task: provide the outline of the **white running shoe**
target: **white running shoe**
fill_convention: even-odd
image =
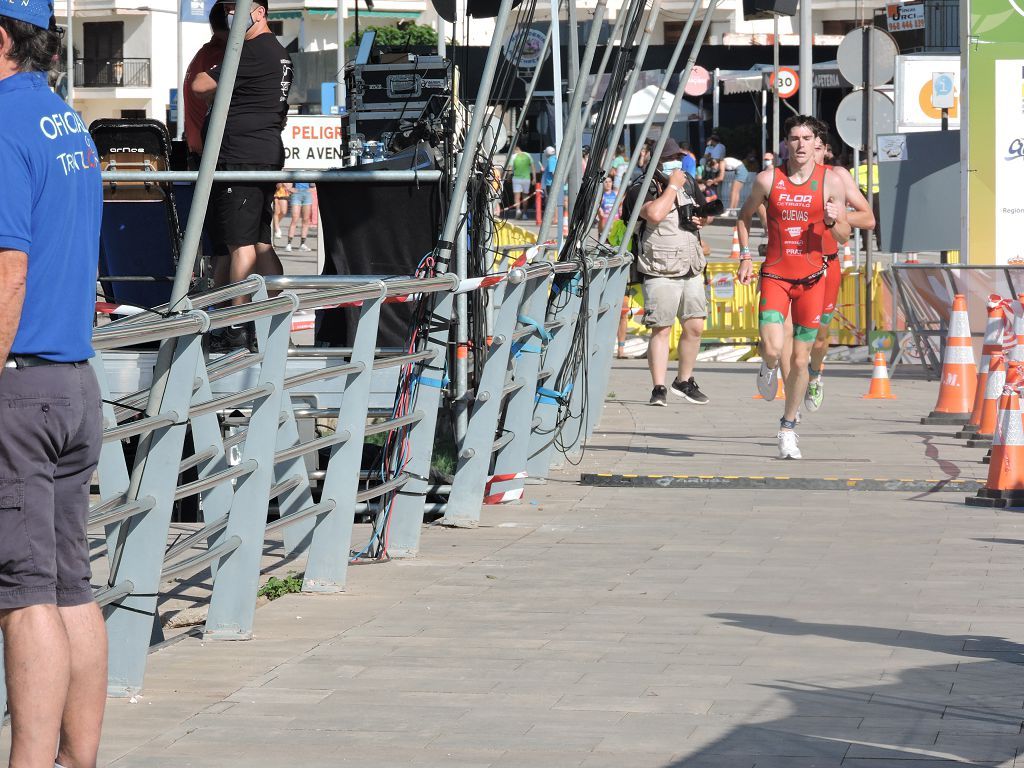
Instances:
[[[292,252],[293,248],[290,242],[286,245],[285,250],[287,252]]]
[[[792,430],[780,430],[777,434],[779,450],[779,458],[784,459],[801,459],[802,455],[798,445],[799,439],[796,433]]]
[[[778,378],[779,368],[769,369],[762,360],[757,377],[757,387],[759,392],[765,401],[773,401],[776,397],[778,390]]]
[[[302,251],[307,252],[311,251],[311,249],[306,243],[302,243],[299,247],[299,250]]]

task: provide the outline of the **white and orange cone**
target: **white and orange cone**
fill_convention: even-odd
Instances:
[[[842,262],[842,268],[846,269],[854,267],[854,261],[849,243],[844,244]]]
[[[896,397],[891,391],[889,378],[884,354],[881,352],[877,352],[874,358],[873,371],[869,391],[862,399],[896,399]]]
[[[1004,356],[1000,353],[993,353],[990,362],[990,368],[985,390],[981,415],[981,420],[977,432],[970,436],[974,439],[968,441],[968,447],[978,447],[990,443],[993,438],[997,423],[1000,401],[1007,383],[1007,368]]]
[[[954,298],[944,354],[939,394],[935,408],[930,415],[921,421],[925,424],[955,424],[971,417],[977,384],[977,369],[974,358],[965,296],[957,294]]]
[[[730,259],[739,259],[740,255],[740,247],[738,235],[738,228],[734,226],[732,236],[732,241],[730,255]]]
[[[1001,297],[993,294],[989,298],[987,309],[988,317],[985,333],[980,364],[978,371],[974,402],[970,419],[964,430],[976,432],[981,420],[981,412],[985,395],[991,357],[996,353],[1003,354],[1003,332],[1005,317],[1005,312]]]
[[[1004,391],[1003,406],[1000,411],[994,435],[988,476],[985,488],[978,491],[977,496],[966,498],[967,505],[993,507],[1017,506],[1024,502],[1024,428],[1022,424],[1019,397],[1014,389],[1007,387]]]

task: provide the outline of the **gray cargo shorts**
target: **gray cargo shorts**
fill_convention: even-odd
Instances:
[[[87,530],[90,481],[99,457],[102,440],[102,413],[98,383],[90,364],[86,362],[0,369],[0,610],[52,603],[64,607],[92,602],[91,575]]]
[[[644,324],[648,327],[660,328],[671,326],[677,318],[681,323],[692,318],[706,318],[708,313],[708,308],[703,272],[689,277],[645,277],[642,285],[644,306]]]

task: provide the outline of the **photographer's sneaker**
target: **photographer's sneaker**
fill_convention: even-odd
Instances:
[[[823,402],[823,383],[820,378],[816,377],[809,382],[804,402],[805,408],[810,412],[814,412],[820,409]]]
[[[671,391],[675,394],[694,404],[706,404],[709,400],[708,396],[701,392],[692,375],[687,381],[674,380],[671,385]]]
[[[663,407],[667,406],[667,391],[666,387],[662,385],[653,387],[650,399],[649,404],[653,406],[659,406]]]
[[[769,369],[762,360],[757,377],[757,387],[759,392],[765,401],[774,401],[778,392],[778,381],[779,367]]]
[[[779,454],[779,459],[801,459],[802,457],[798,444],[799,440],[795,431],[786,429],[779,431],[777,436],[778,440]]]

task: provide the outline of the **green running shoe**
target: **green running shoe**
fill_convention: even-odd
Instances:
[[[806,408],[809,412],[813,412],[819,410],[822,404],[824,395],[823,389],[823,382],[816,378],[809,382],[804,402]]]

